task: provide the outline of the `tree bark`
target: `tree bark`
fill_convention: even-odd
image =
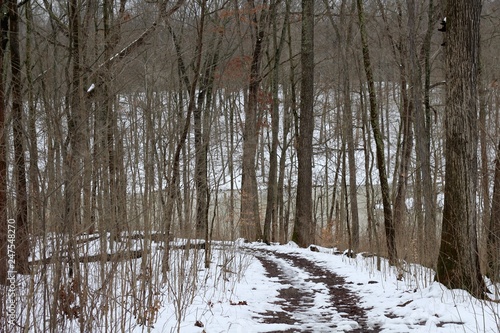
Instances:
[[[0,220],[0,268],[0,284],[8,284],[7,273],[10,269],[8,267],[8,238],[7,203],[7,152],[6,129],[6,109],[5,105],[6,95],[6,90],[4,70],[4,61],[7,44],[8,20],[8,15],[3,14],[0,17]],[[3,308],[4,300],[0,298],[0,310],[5,311]],[[0,5],[2,8],[6,5],[4,1],[0,1]]]
[[[78,1],[72,0],[69,5],[70,39],[70,53],[71,69],[70,80],[71,94],[68,96],[70,105],[66,107],[67,131],[67,135],[63,147],[64,169],[64,224],[63,229],[69,238],[68,247],[68,251],[70,258],[76,250],[76,241],[75,237],[76,229],[80,222],[80,213],[79,215],[81,181],[82,151],[81,147],[83,142],[81,133],[82,127],[82,116],[81,111],[82,101],[81,99],[83,91],[81,74],[82,70],[80,60],[80,29],[79,8]],[[79,266],[69,259],[68,264],[68,276],[73,278],[73,268]]]
[[[292,239],[300,246],[305,247],[315,242],[315,227],[312,215],[312,170],[313,148],[312,144],[314,127],[314,31],[314,0],[302,0],[302,23],[301,46],[301,67],[300,110],[299,129],[297,141],[298,175],[297,184],[296,211],[294,229]]]
[[[267,20],[268,11],[265,7],[266,1],[264,1],[263,7],[259,20],[257,17],[257,13],[254,2],[251,0],[251,6],[253,10],[252,21],[256,31],[251,64],[248,92],[248,100],[245,109],[245,120],[243,138],[242,174],[241,187],[241,205],[240,228],[240,236],[252,240],[256,240],[262,236],[259,213],[258,190],[256,171],[256,155],[258,139],[258,130],[257,126],[258,110],[258,94],[262,78],[260,71],[265,33],[264,26]]]
[[[29,274],[28,259],[30,249],[29,242],[28,217],[26,170],[24,140],[23,102],[22,91],[21,64],[19,46],[19,35],[17,1],[10,0],[10,24],[9,35],[11,59],[12,85],[12,111],[13,125],[15,168],[16,172],[16,253],[16,267],[19,274]]]
[[[412,91],[415,106],[414,110],[415,114],[415,131],[416,143],[417,175],[421,180],[422,195],[424,211],[423,224],[419,229],[420,239],[426,244],[421,244],[423,251],[421,251],[421,259],[428,257],[429,251],[434,255],[435,251],[431,251],[436,243],[436,212],[435,195],[433,187],[431,167],[431,150],[430,146],[431,138],[431,125],[430,84],[431,64],[430,53],[432,33],[435,28],[433,22],[434,8],[434,4],[433,0],[429,0],[428,11],[428,25],[423,44],[424,70],[423,72],[419,60],[416,54],[412,57],[412,83],[417,90]],[[422,72],[425,73],[423,97],[423,108],[421,99],[422,93]]]
[[[478,137],[477,130],[478,102],[479,40],[481,0],[448,0],[446,10],[446,36],[445,40],[446,70],[445,151],[445,181],[443,219],[441,242],[437,265],[436,280],[451,288],[465,289],[477,297],[483,297],[486,289],[480,270],[477,240],[477,215],[476,206],[477,184],[477,155]]]
[[[277,154],[279,139],[279,124],[280,120],[279,103],[279,80],[281,53],[284,43],[286,30],[289,14],[289,0],[287,3],[283,28],[278,42],[276,17],[277,1],[273,1],[272,9],[273,7],[271,20],[273,23],[273,40],[276,50],[273,56],[274,58],[271,81],[272,104],[271,129],[271,149],[269,159],[269,166],[268,185],[266,211],[265,215],[263,239],[264,242],[276,241],[276,229],[277,211],[278,163]]]
[[[396,194],[394,200],[393,220],[398,234],[402,234],[405,229],[406,219],[406,196],[409,173],[410,161],[413,145],[413,133],[412,129],[413,119],[413,113],[415,105],[415,101],[408,96],[418,88],[411,84],[412,67],[410,65],[410,92],[408,92],[407,69],[407,60],[408,56],[406,44],[406,36],[400,35],[398,46],[399,52],[401,96],[401,134],[402,138],[401,141],[400,160],[399,167],[396,168],[398,172],[394,180],[397,178]],[[412,62],[415,50],[414,39],[415,30],[413,19],[409,12],[409,52],[410,60]],[[398,25],[402,30],[402,10],[398,5]],[[408,1],[410,7],[412,0]]]

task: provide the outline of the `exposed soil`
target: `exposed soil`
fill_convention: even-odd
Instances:
[[[300,326],[300,330],[295,328],[275,332],[287,333],[296,332],[310,333],[325,332],[335,332],[338,325],[338,314],[343,318],[357,322],[358,326],[348,331],[353,333],[368,332],[381,332],[379,327],[372,327],[367,324],[366,309],[359,306],[360,300],[358,296],[346,287],[347,283],[344,278],[328,270],[305,258],[288,254],[261,249],[253,252],[254,256],[259,259],[266,270],[266,275],[284,285],[283,289],[279,290],[278,301],[273,302],[282,310],[278,311],[268,311],[258,314],[258,319],[262,322],[270,324],[284,324]],[[313,305],[315,292],[319,292],[313,288],[300,288],[293,279],[289,272],[284,271],[288,266],[302,271],[311,277],[304,281],[327,286],[329,302],[318,316],[317,307],[313,312],[309,313]],[[283,265],[283,260],[287,261],[287,265]],[[337,313],[334,319],[333,313]],[[311,321],[311,316],[315,317]]]

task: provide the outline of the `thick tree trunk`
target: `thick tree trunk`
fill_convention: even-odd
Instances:
[[[477,213],[476,209],[477,183],[477,154],[478,137],[477,130],[478,102],[479,40],[479,32],[481,5],[481,0],[449,0],[446,9],[447,26],[446,51],[446,94],[445,133],[446,133],[445,156],[446,162],[443,219],[441,245],[437,265],[436,280],[451,288],[465,289],[475,296],[483,298],[486,288],[480,272],[477,239]]]
[[[257,11],[252,0],[251,5],[255,10],[252,21],[256,31],[256,33],[251,64],[247,104],[245,108],[245,120],[243,138],[242,174],[241,189],[241,205],[240,228],[240,236],[252,240],[256,240],[262,236],[259,213],[258,190],[256,171],[256,155],[258,140],[258,130],[257,126],[258,110],[258,94],[262,78],[260,71],[262,57],[263,53],[264,32],[264,24],[267,20],[267,9],[262,9],[261,17],[257,20]]]
[[[302,0],[302,24],[301,47],[301,81],[300,106],[300,123],[297,141],[298,173],[296,205],[296,212],[294,228],[292,239],[300,246],[305,247],[315,242],[315,227],[312,215],[312,169],[313,149],[312,145],[314,125],[314,114],[313,110],[314,104],[314,0]]]

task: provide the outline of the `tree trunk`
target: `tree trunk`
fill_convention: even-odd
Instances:
[[[266,210],[264,224],[263,242],[277,241],[276,234],[277,206],[277,193],[278,181],[277,177],[278,169],[278,163],[277,154],[279,139],[279,124],[280,120],[279,103],[279,79],[281,52],[284,44],[286,29],[288,23],[289,5],[288,1],[281,35],[278,43],[276,16],[276,2],[274,0],[271,21],[273,24],[273,44],[276,50],[273,56],[274,60],[271,81],[272,102],[271,131],[271,149],[269,159],[269,165],[268,186]]]
[[[28,172],[29,186],[28,193],[30,193],[28,198],[29,204],[29,212],[28,221],[30,221],[33,234],[39,234],[43,228],[41,223],[42,219],[42,199],[40,195],[40,183],[39,179],[40,171],[38,167],[39,163],[37,132],[37,128],[36,124],[37,118],[37,106],[36,91],[33,82],[34,77],[32,70],[34,66],[33,58],[37,59],[31,54],[36,50],[33,46],[33,37],[35,33],[33,27],[33,12],[31,3],[26,3],[25,8],[26,30],[25,50],[26,50],[25,68],[26,74],[26,88],[28,112],[27,131],[28,142],[27,145],[29,153],[29,174]]]
[[[297,91],[296,87],[297,81],[295,78],[296,65],[293,56],[291,23],[289,19],[286,23],[286,28],[289,63],[289,76],[288,85],[284,85],[283,89],[285,93],[283,123],[283,134],[284,142],[280,153],[278,182],[277,189],[277,198],[279,229],[279,242],[283,244],[289,241],[289,226],[291,182],[291,177],[287,177],[287,172],[286,168],[287,164],[294,165],[293,155],[287,151],[296,138],[292,137],[288,139],[288,135],[292,132],[292,126],[294,122],[294,117],[297,113]],[[290,1],[287,1],[287,5],[290,5]],[[285,178],[288,181],[285,183]]]
[[[357,198],[358,194],[357,184],[355,147],[354,136],[354,122],[352,114],[353,113],[351,95],[351,88],[350,73],[348,72],[349,62],[348,50],[351,48],[353,19],[346,23],[344,19],[348,16],[351,17],[355,12],[354,5],[347,14],[345,11],[345,1],[342,1],[341,26],[346,27],[346,31],[341,32],[343,36],[343,42],[347,46],[341,50],[342,58],[343,93],[344,99],[344,118],[345,120],[343,125],[345,132],[344,136],[346,141],[349,173],[349,191],[351,222],[351,227],[350,231],[351,237],[352,250],[357,251],[359,246],[359,225],[358,202]]]
[[[196,106],[195,94],[200,75],[203,50],[205,20],[206,0],[204,0],[201,8],[199,28],[195,48],[193,74],[193,78],[190,83],[184,64],[179,46],[174,33],[169,24],[169,29],[173,37],[176,50],[179,69],[181,75],[181,79],[189,90],[189,102],[187,108],[187,113],[175,148],[170,175],[167,176],[167,170],[164,170],[164,177],[167,182],[167,197],[166,201],[162,199],[162,204],[165,215],[165,221],[163,226],[165,246],[165,253],[162,260],[162,269],[163,279],[167,278],[167,273],[170,269],[169,263],[170,247],[170,235],[172,224],[174,209],[178,194],[178,186],[180,174],[180,163],[181,153],[186,143],[189,132],[192,115]],[[167,160],[161,161],[166,164]]]
[[[407,71],[407,60],[408,56],[406,44],[406,36],[400,35],[399,42],[399,63],[401,91],[401,133],[402,137],[401,142],[400,159],[400,163],[397,169],[398,172],[394,180],[397,178],[396,194],[394,200],[394,204],[393,219],[398,235],[403,235],[406,225],[406,196],[409,174],[410,160],[413,147],[413,133],[412,129],[413,119],[413,112],[416,102],[408,97],[417,88],[410,83],[410,93],[408,92]],[[410,44],[409,48],[410,62],[414,51],[414,39],[415,29],[412,25],[412,21],[411,14],[409,14],[409,40]],[[398,6],[398,18],[400,30],[402,28],[402,9]],[[412,69],[410,66],[410,81],[411,79]]]
[[[402,137],[400,155],[401,159],[398,170],[396,192],[394,200],[393,222],[399,234],[403,233],[405,229],[406,217],[406,196],[409,173],[409,169],[411,154],[413,146],[412,117],[413,105],[414,104],[408,101],[408,96],[406,76],[406,65],[402,64],[400,67],[401,73],[401,92],[403,103],[402,101],[401,120],[401,132]]]
[[[262,78],[260,73],[261,61],[263,53],[264,32],[264,24],[267,20],[267,10],[264,5],[259,19],[257,19],[257,13],[254,2],[250,1],[254,12],[252,20],[256,33],[251,64],[247,104],[245,108],[245,120],[243,138],[242,174],[241,187],[241,205],[240,228],[240,236],[252,240],[256,240],[262,236],[260,222],[258,196],[258,188],[256,172],[256,155],[258,139],[257,119],[258,107],[258,94]]]
[[[16,231],[16,267],[19,274],[29,274],[28,257],[30,252],[28,224],[27,188],[26,177],[26,170],[23,139],[25,131],[23,124],[23,108],[22,91],[21,64],[19,46],[19,35],[17,2],[12,0],[10,3],[10,29],[9,34],[11,58],[12,84],[12,110],[13,126],[15,167],[16,173],[16,222],[17,226]]]
[[[0,268],[0,284],[8,285],[8,271],[13,271],[14,269],[8,268],[8,232],[7,209],[7,160],[6,115],[6,88],[4,78],[6,77],[4,74],[4,58],[8,40],[7,41],[6,35],[9,28],[8,25],[8,15],[2,15],[0,18],[0,101],[0,220]],[[5,311],[3,308],[4,299],[0,299],[0,310]],[[4,1],[0,1],[0,5],[2,8],[6,5]]]
[[[480,272],[477,239],[477,215],[476,206],[477,184],[477,154],[478,136],[477,131],[479,51],[479,33],[481,6],[481,0],[448,0],[446,11],[446,76],[445,147],[445,179],[443,221],[441,243],[437,265],[436,280],[453,289],[464,289],[477,297],[484,297],[486,288]]]
[[[367,35],[364,18],[363,1],[357,0],[357,4],[363,56],[364,67],[367,79],[369,97],[370,111],[370,121],[375,142],[377,166],[379,173],[379,177],[382,195],[382,199],[384,216],[384,223],[389,261],[390,265],[396,265],[397,253],[395,235],[395,230],[392,217],[392,210],[390,200],[390,191],[387,178],[384,154],[384,145],[379,123],[379,117],[373,76],[368,45]]]
[[[76,255],[76,241],[75,237],[76,229],[80,222],[80,215],[79,213],[80,201],[82,154],[82,117],[81,111],[82,102],[81,98],[82,94],[82,72],[80,60],[80,29],[79,8],[78,1],[72,0],[69,5],[70,39],[70,58],[72,71],[70,81],[71,93],[69,97],[69,106],[66,106],[67,130],[67,136],[63,147],[64,169],[64,224],[63,229],[69,237],[68,248],[68,256],[71,258],[68,261],[68,276],[73,278],[73,268],[79,266],[73,262],[74,257],[79,258]]]
[[[494,182],[493,194],[492,199],[491,216],[489,220],[489,224],[486,229],[487,249],[487,276],[494,282],[500,282],[500,139],[499,141],[497,151],[497,155],[495,163]]]
[[[297,141],[298,175],[297,183],[296,212],[293,235],[292,240],[296,242],[299,246],[305,247],[315,242],[315,227],[312,215],[312,167],[313,149],[312,145],[314,126],[314,31],[314,0],[302,0],[302,23],[301,46],[301,68],[300,119],[300,123]]]
[[[194,128],[195,158],[195,166],[196,202],[196,238],[205,237],[208,231],[209,192],[207,174],[208,163],[207,158],[210,134],[210,110],[212,106],[213,92],[213,86],[215,71],[218,62],[223,34],[217,34],[217,41],[215,41],[215,37],[211,40],[209,48],[212,52],[207,58],[204,65],[203,75],[201,79],[200,86],[197,98],[197,106],[193,112]]]
[[[434,5],[432,0],[430,0],[428,7],[428,25],[423,44],[424,68],[425,76],[423,98],[423,109],[422,106],[422,93],[421,89],[422,83],[422,69],[415,50],[415,55],[413,55],[411,64],[412,72],[411,80],[416,90],[412,90],[412,99],[414,99],[416,151],[416,156],[417,166],[416,175],[421,181],[421,196],[423,200],[424,211],[423,224],[419,229],[419,236],[424,244],[420,244],[424,251],[420,251],[422,260],[429,256],[429,250],[434,261],[435,252],[433,248],[436,243],[436,227],[435,222],[436,218],[435,197],[432,180],[431,165],[431,151],[430,149],[431,131],[430,83],[430,74],[431,66],[430,53],[432,33],[435,28],[433,22]],[[416,17],[416,12],[412,14]]]

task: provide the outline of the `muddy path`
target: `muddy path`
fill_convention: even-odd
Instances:
[[[367,322],[366,309],[360,306],[360,298],[348,288],[348,282],[342,277],[320,266],[314,262],[298,255],[282,253],[265,249],[249,249],[254,256],[261,262],[266,271],[266,276],[283,285],[279,291],[278,300],[273,302],[280,309],[276,311],[268,311],[256,314],[255,319],[268,324],[283,324],[292,325],[294,327],[273,332],[302,332],[306,333],[337,332],[381,332],[380,328]]]

